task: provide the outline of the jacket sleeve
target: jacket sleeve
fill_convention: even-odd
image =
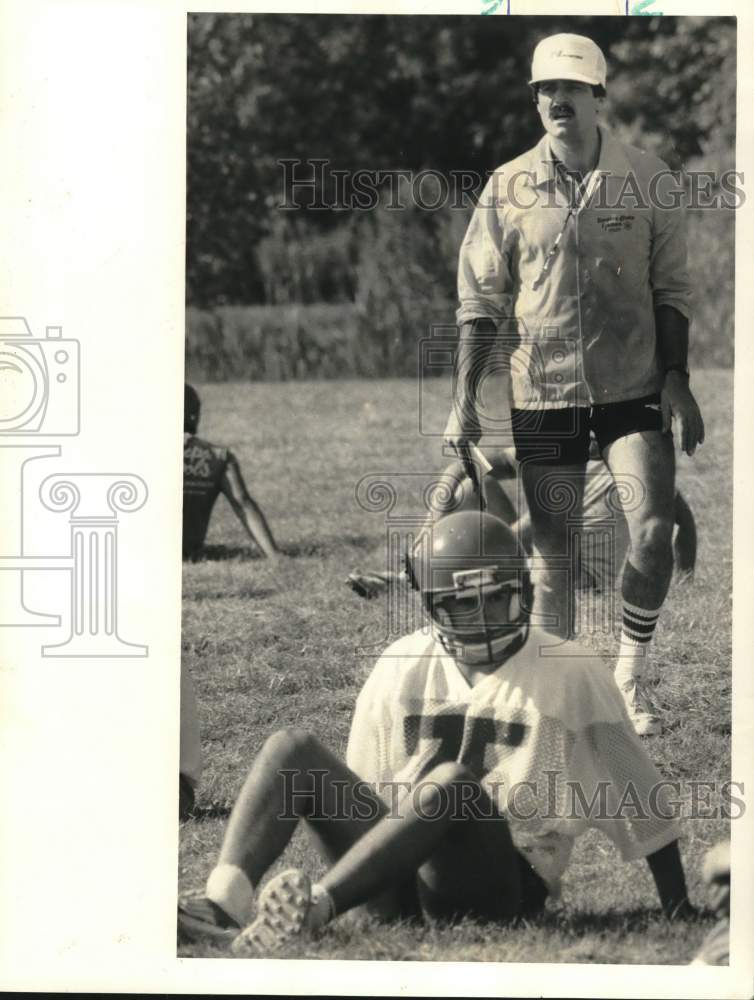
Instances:
[[[497,321],[510,315],[512,283],[508,260],[504,248],[504,234],[501,221],[500,200],[497,194],[503,190],[503,174],[497,171],[488,181],[476,206],[460,249],[458,273],[458,293],[460,305],[457,314],[457,323],[462,324],[478,318],[488,318]]]
[[[671,305],[687,318],[691,319],[691,291],[687,265],[687,244],[684,206],[680,197],[679,184],[662,161],[658,161],[660,175],[652,207],[653,217],[652,244],[650,254],[650,278],[654,308],[663,305]]]

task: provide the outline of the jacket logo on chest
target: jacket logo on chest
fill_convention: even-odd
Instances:
[[[635,219],[635,215],[625,214],[611,215],[597,216],[597,221],[604,232],[613,232],[631,229]]]

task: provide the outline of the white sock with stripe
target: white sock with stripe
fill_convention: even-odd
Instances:
[[[645,674],[648,661],[649,645],[652,640],[661,609],[643,609],[624,600],[621,638],[614,678],[620,687],[632,680],[640,678]]]

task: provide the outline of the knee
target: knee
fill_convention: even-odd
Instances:
[[[422,780],[445,786],[461,781],[469,781],[474,780],[474,776],[470,769],[465,765],[454,761],[448,761],[435,766]]]
[[[633,546],[645,552],[653,553],[665,551],[670,552],[672,543],[673,523],[672,516],[653,515],[642,519],[636,524],[633,536]]]
[[[477,779],[467,766],[456,762],[445,762],[433,768],[423,779],[417,790],[417,807],[424,812],[432,812],[435,808],[438,800],[445,801],[451,792],[455,793],[461,786],[475,784]]]
[[[287,727],[273,733],[265,742],[262,753],[279,761],[299,761],[310,766],[315,762],[316,754],[319,743],[313,735],[304,729],[296,727]]]

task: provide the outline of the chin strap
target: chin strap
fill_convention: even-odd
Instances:
[[[492,649],[492,642],[488,639],[483,643],[475,643],[471,645],[483,649],[486,645],[487,653],[487,658],[476,660],[473,655],[470,657],[466,655],[470,647],[461,642],[448,639],[438,628],[434,629],[436,636],[447,653],[453,658],[472,665],[476,664],[503,663],[509,659],[522,648],[528,638],[529,624],[527,619],[519,628],[516,634],[512,636],[509,643],[496,652]]]

